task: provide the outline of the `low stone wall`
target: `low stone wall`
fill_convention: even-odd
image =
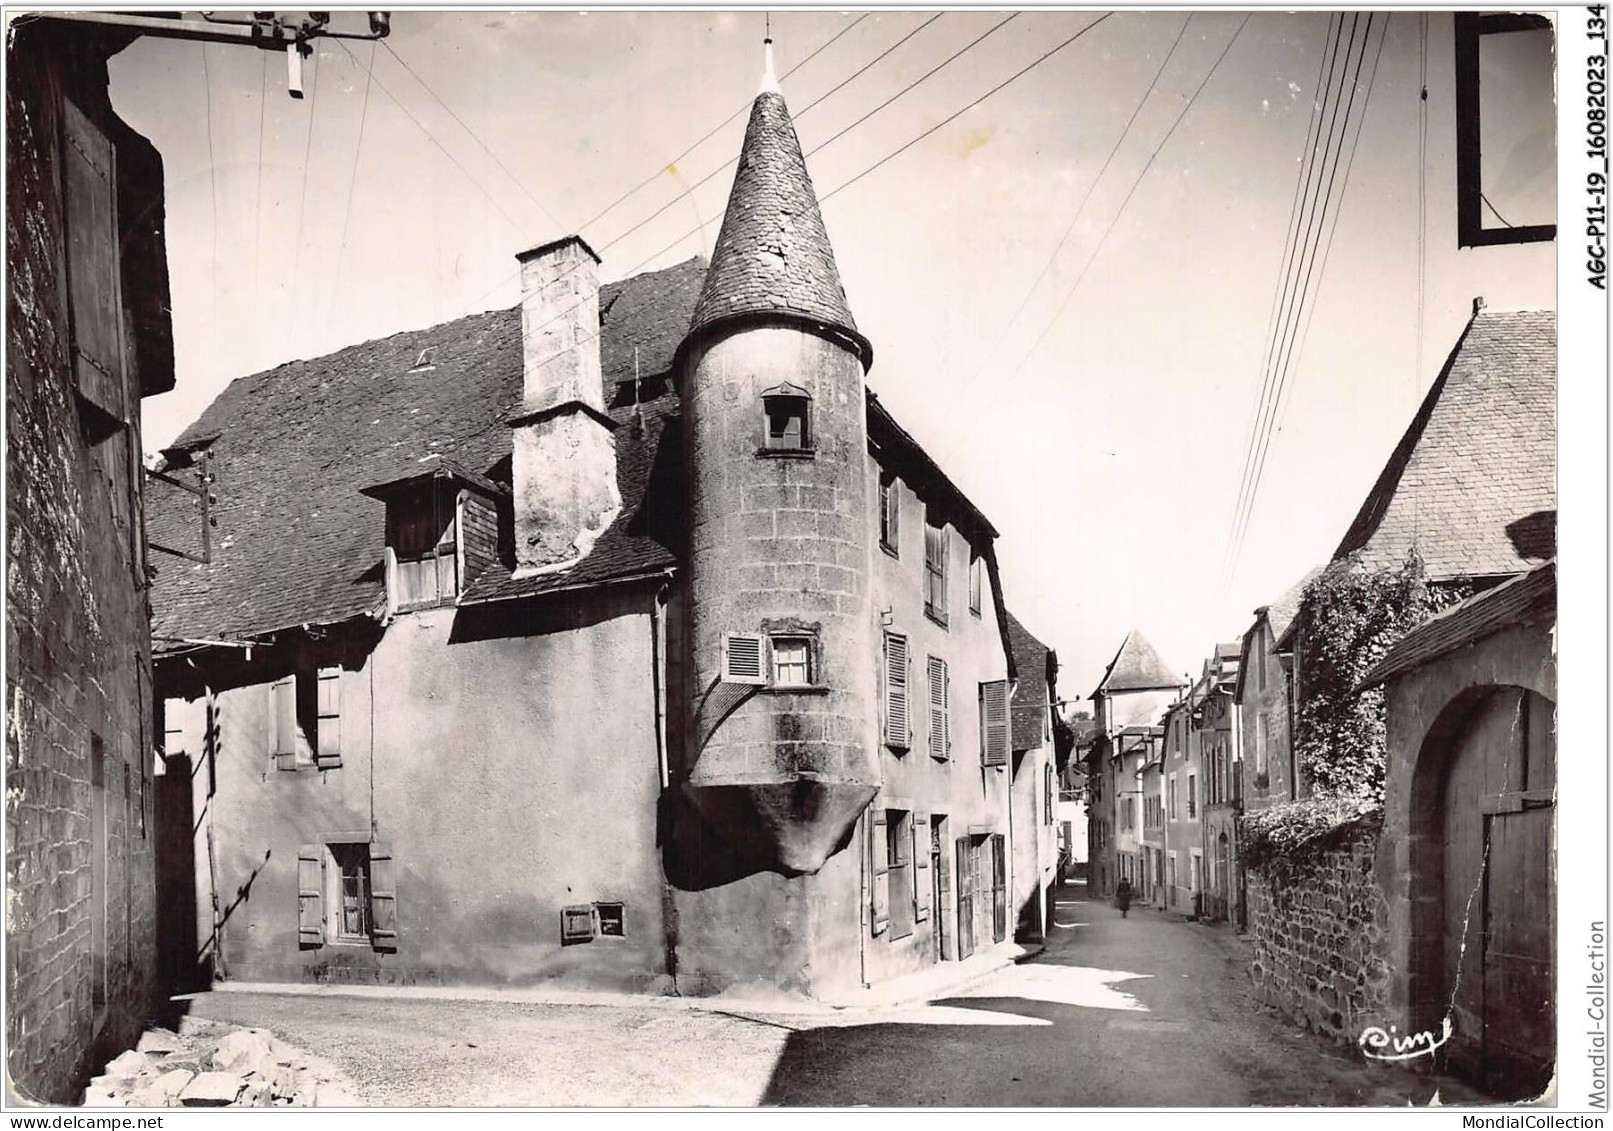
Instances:
[[[1390,970],[1386,958],[1388,905],[1372,873],[1381,822],[1369,819],[1344,832],[1334,844],[1285,871],[1264,867],[1247,874],[1248,931],[1253,944],[1251,975],[1258,998],[1314,1031],[1352,1045],[1366,1027],[1384,1024],[1390,992]]]

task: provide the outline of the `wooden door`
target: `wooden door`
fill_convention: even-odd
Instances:
[[[973,897],[974,890],[971,843],[969,837],[959,837],[955,842],[957,904],[957,956],[959,960],[967,959],[974,950]]]
[[[937,961],[950,957],[951,938],[948,928],[947,903],[951,889],[950,873],[942,828],[945,818],[932,815],[930,826],[930,843],[928,847],[931,863],[931,881],[933,885],[932,920],[934,924],[936,955]]]
[[[1446,985],[1451,987],[1453,1036],[1446,1049],[1451,1062],[1500,1098],[1519,1099],[1541,1094],[1549,1080],[1555,1063],[1553,803],[1555,755],[1551,702],[1524,689],[1510,688],[1492,694],[1474,708],[1456,743],[1444,794],[1445,843],[1443,889]]]

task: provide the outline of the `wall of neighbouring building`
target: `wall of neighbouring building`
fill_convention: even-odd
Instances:
[[[1056,823],[1048,821],[1047,767],[1052,764],[1053,750],[1050,742],[1032,750],[1015,752],[1012,785],[1012,854],[1014,933],[1018,941],[1042,941],[1045,937],[1049,915],[1048,893],[1056,881],[1058,849]],[[1056,807],[1057,785],[1055,780],[1051,799]]]
[[[1338,841],[1288,876],[1275,876],[1269,867],[1247,871],[1248,934],[1252,944],[1251,975],[1257,997],[1321,1035],[1352,1044],[1368,1026],[1384,1026],[1390,999],[1392,973],[1388,959],[1388,905],[1373,872],[1381,825],[1369,817],[1344,830]]]
[[[936,624],[924,611],[925,500],[899,477],[892,485],[899,497],[900,522],[895,553],[879,547],[878,493],[874,490],[865,521],[873,566],[873,607],[882,613],[888,630],[906,635],[913,673],[909,681],[911,746],[904,752],[885,745],[876,712],[871,712],[869,734],[878,750],[882,788],[869,807],[905,809],[945,818],[941,863],[947,895],[906,938],[866,935],[867,980],[875,982],[955,958],[959,933],[956,864],[959,838],[971,840],[970,851],[980,855],[983,890],[976,890],[971,911],[976,953],[993,945],[994,926],[990,879],[990,835],[1010,836],[1010,767],[982,765],[979,686],[1008,676],[995,592],[989,581],[983,582],[980,613],[969,611],[970,542],[956,526],[946,525],[947,625]],[[945,761],[931,757],[926,658],[932,655],[947,661],[950,687],[950,750]],[[1014,848],[1011,840],[1006,850],[1008,908],[1005,939],[1013,933]],[[881,661],[883,638],[877,635],[868,668],[877,670]],[[881,470],[870,454],[867,465],[868,481],[877,484]],[[938,948],[937,929],[945,936]]]
[[[1443,845],[1438,806],[1422,795],[1442,788],[1444,750],[1429,750],[1431,735],[1444,712],[1476,689],[1522,687],[1556,703],[1555,659],[1552,636],[1545,625],[1527,625],[1505,629],[1473,645],[1438,658],[1392,680],[1386,688],[1387,754],[1384,825],[1378,855],[1376,877],[1388,900],[1388,959],[1395,973],[1390,1003],[1402,1027],[1436,1025],[1449,1006],[1451,989],[1436,972],[1440,947],[1427,942],[1418,947],[1419,918],[1432,911],[1436,922],[1441,895],[1437,878],[1418,873],[1420,864],[1440,856]],[[1442,937],[1442,928],[1429,921],[1420,926],[1424,936]]]
[[[123,374],[131,423],[97,438],[80,427],[63,280],[69,263],[60,192],[64,89],[114,139],[128,128],[110,121],[104,61],[79,67],[34,39],[35,27],[8,44],[7,123],[7,475],[6,988],[9,1083],[20,1100],[72,1102],[100,1055],[124,1047],[138,1034],[152,1006],[155,974],[153,846],[149,779],[150,629],[145,587],[139,456],[139,388],[130,370]]]
[[[1289,676],[1277,654],[1272,651],[1274,642],[1269,621],[1263,615],[1251,631],[1246,654],[1249,670],[1243,674],[1240,718],[1242,755],[1244,767],[1244,808],[1256,811],[1278,802],[1306,796],[1307,791],[1299,776],[1291,755]]]
[[[202,739],[204,699],[168,702],[169,773],[194,771],[196,943],[215,973],[237,981],[516,985],[552,982],[629,990],[662,989],[668,980],[663,888],[657,842],[661,750],[658,657],[663,654],[652,588],[626,587],[484,608],[423,610],[398,616],[368,651],[344,655],[339,640],[254,650],[257,666],[213,694],[215,746]],[[343,941],[305,949],[298,940],[299,848],[370,836],[391,853],[396,889],[396,952]],[[271,683],[292,664],[324,666],[340,661],[340,768],[277,769]],[[561,908],[600,902],[624,904],[624,935],[562,946]],[[220,943],[209,945],[217,893]]]

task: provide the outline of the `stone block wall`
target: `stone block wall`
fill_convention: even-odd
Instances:
[[[155,903],[150,731],[150,633],[141,553],[138,419],[107,436],[85,433],[77,406],[62,281],[67,243],[58,185],[62,106],[63,68],[43,51],[14,49],[7,93],[7,369],[6,782],[6,1017],[10,1099],[25,1102],[73,1102],[101,1050],[133,1040],[146,1018],[155,986]]]
[[[1381,824],[1369,821],[1353,827],[1339,842],[1285,876],[1274,876],[1270,869],[1250,869],[1247,880],[1248,929],[1253,945],[1251,973],[1257,997],[1319,1034],[1352,1044],[1367,1026],[1383,1025],[1390,994],[1390,969],[1387,960],[1388,906],[1373,871]]]

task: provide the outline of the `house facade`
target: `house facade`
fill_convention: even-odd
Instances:
[[[1205,880],[1199,912],[1202,918],[1214,921],[1239,921],[1241,885],[1237,845],[1237,818],[1241,808],[1242,767],[1238,742],[1240,729],[1233,693],[1236,683],[1241,642],[1217,644],[1214,655],[1206,661],[1193,708],[1193,724],[1197,731],[1201,759],[1203,806],[1201,818]]]
[[[155,149],[117,116],[108,97],[107,60],[134,38],[124,31],[85,32],[36,16],[7,28],[7,478],[6,979],[8,1078],[13,1098],[26,1102],[72,1103],[101,1057],[133,1041],[156,1000],[150,622],[140,435],[141,399],[174,387],[163,214],[163,166]]]
[[[1243,764],[1243,808],[1256,811],[1280,801],[1295,800],[1308,794],[1293,747],[1295,712],[1292,642],[1285,639],[1291,624],[1297,614],[1306,584],[1320,572],[1320,566],[1309,572],[1276,601],[1255,610],[1255,618],[1242,640],[1233,692]]]
[[[1186,681],[1174,674],[1140,632],[1133,630],[1127,635],[1091,697],[1094,705],[1094,739],[1086,757],[1091,794],[1089,806],[1089,892],[1099,896],[1111,896],[1120,877],[1128,879],[1136,890],[1143,870],[1141,849],[1142,809],[1140,801],[1142,769],[1156,752],[1162,735],[1155,724],[1162,710],[1176,698]]]
[[[1013,853],[1015,939],[1037,943],[1045,940],[1052,921],[1052,891],[1058,881],[1059,839],[1057,810],[1059,791],[1054,705],[1057,701],[1058,658],[1010,613],[1007,622],[1018,677],[1011,700],[1012,724],[1011,728]]]
[[[866,387],[874,349],[855,326],[784,99],[770,78],[756,99],[714,257],[599,286],[594,252],[575,236],[522,254],[522,305],[384,339],[235,381],[166,454],[177,468],[206,452],[221,485],[215,561],[158,588],[168,805],[196,835],[166,863],[197,895],[168,944],[193,958],[189,980],[582,986],[693,994],[745,989],[833,997],[1010,939],[1020,834],[1052,841],[1051,827],[1015,825],[1010,690],[1016,675],[990,524]]]
[[[1185,698],[1168,708],[1162,717],[1163,751],[1161,772],[1164,795],[1165,908],[1184,914],[1197,914],[1199,897],[1204,890],[1205,866],[1203,839],[1203,763],[1200,733],[1194,724],[1192,699]]]

